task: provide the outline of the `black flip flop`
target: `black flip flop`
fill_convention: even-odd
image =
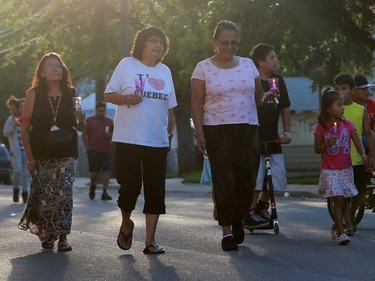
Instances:
[[[121,225],[117,240],[117,244],[120,249],[124,250],[128,250],[131,248],[132,244],[132,238],[134,227],[134,223],[131,219],[130,221],[131,225],[131,229],[130,233],[126,234],[122,231],[122,225]],[[125,242],[125,245],[127,246],[123,246],[120,242],[120,237],[122,237]]]
[[[155,243],[153,243],[149,245],[143,250],[144,255],[145,254],[149,254],[154,255],[161,254],[165,253],[165,250]]]

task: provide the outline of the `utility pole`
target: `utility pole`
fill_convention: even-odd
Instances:
[[[121,50],[121,54],[122,58],[125,57],[129,56],[129,51],[130,53],[129,46],[129,38],[130,34],[129,29],[129,6],[128,4],[129,0],[122,0],[121,5],[121,13],[120,11],[121,17],[121,47],[120,45]]]

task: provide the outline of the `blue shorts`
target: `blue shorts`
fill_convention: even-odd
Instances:
[[[112,169],[112,153],[105,152],[101,152],[90,150],[87,151],[89,166],[89,172],[100,172],[101,169],[104,172],[113,170]]]

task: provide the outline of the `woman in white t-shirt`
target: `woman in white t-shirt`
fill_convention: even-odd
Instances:
[[[240,57],[235,55],[238,48],[240,38],[239,31],[236,25],[229,21],[222,21],[217,25],[213,37],[213,44],[217,53],[212,57],[198,63],[192,75],[192,115],[196,130],[197,138],[197,146],[200,151],[208,156],[211,166],[213,185],[217,207],[218,222],[223,231],[222,248],[225,251],[237,250],[244,239],[244,232],[241,221],[249,210],[249,198],[251,198],[256,181],[259,163],[258,137],[257,132],[258,122],[256,105],[262,102],[265,98],[261,85],[257,69],[251,59]]]
[[[169,149],[172,136],[173,107],[177,105],[171,72],[167,66],[161,63],[169,48],[169,40],[163,31],[156,27],[147,27],[137,32],[132,48],[131,56],[123,59],[116,68],[105,91],[105,100],[117,105],[114,121],[114,130],[112,139],[116,144],[116,174],[117,180],[120,185],[118,203],[122,216],[122,223],[117,241],[118,246],[125,251],[131,248],[134,223],[130,218],[135,206],[143,184],[145,201],[143,211],[146,217],[146,237],[144,254],[159,254],[164,253],[164,249],[155,244],[155,233],[158,220],[160,214],[165,214],[165,182],[167,154]]]

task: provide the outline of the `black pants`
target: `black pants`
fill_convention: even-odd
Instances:
[[[116,142],[116,175],[117,181],[120,185],[118,203],[119,208],[126,213],[131,213],[134,209],[143,184],[144,190],[144,204],[143,213],[148,214],[165,214],[166,210],[165,203],[165,181],[167,157],[168,148],[158,148],[136,145]]]
[[[359,205],[359,204],[365,200],[366,186],[366,167],[363,165],[355,165],[357,166],[352,166],[353,168],[354,179],[354,183],[358,191],[358,194],[354,197],[353,198],[353,206],[352,210],[356,209]]]
[[[219,225],[226,226],[236,224],[241,224],[245,213],[249,211],[258,172],[259,164],[259,152],[257,126],[245,124],[233,124],[229,125],[204,126],[204,131],[206,142],[206,147],[211,167],[213,186],[217,208],[217,213]]]

